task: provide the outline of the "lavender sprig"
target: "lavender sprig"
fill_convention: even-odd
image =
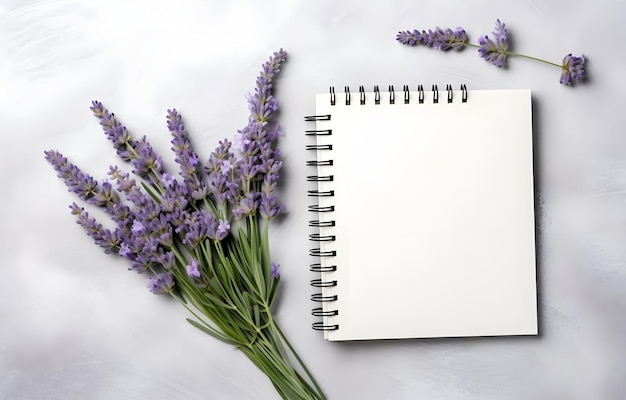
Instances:
[[[396,40],[403,45],[432,47],[441,51],[446,51],[451,49],[460,50],[466,46],[477,48],[480,57],[501,69],[506,66],[507,57],[516,56],[527,58],[560,68],[561,72],[560,83],[564,85],[573,85],[584,80],[585,56],[576,57],[571,54],[566,55],[561,64],[514,52],[509,50],[509,39],[506,25],[497,19],[492,38],[486,35],[478,37],[478,44],[469,43],[465,30],[459,26],[454,31],[449,28],[437,28],[428,32],[423,30],[401,31],[396,35]]]
[[[494,40],[489,39],[487,35],[480,36],[478,39],[479,46],[478,51],[481,57],[495,66],[499,68],[504,67],[508,53],[508,46],[507,30],[505,24],[498,19],[496,22],[496,27],[493,32]]]
[[[175,109],[168,110],[166,119],[175,159],[180,168],[178,179],[164,170],[162,160],[145,138],[134,140],[124,126],[98,100],[92,103],[91,109],[122,160],[132,165],[132,173],[141,179],[137,181],[117,166],[110,167],[107,179],[100,184],[55,150],[45,151],[45,156],[69,190],[91,205],[105,209],[115,227],[112,231],[106,228],[75,203],[69,207],[87,234],[108,253],[114,253],[130,262],[130,269],[148,276],[147,287],[154,294],[172,296],[192,314],[191,324],[212,336],[235,346],[243,352],[267,375],[282,398],[322,400],[325,396],[276,323],[271,311],[280,281],[279,265],[270,260],[268,224],[282,209],[277,200],[276,188],[282,164],[276,142],[282,132],[280,126],[271,122],[279,104],[271,93],[272,83],[287,55],[281,48],[263,65],[253,93],[247,97],[250,115],[246,126],[239,131],[235,143],[223,139],[204,164],[193,149],[181,116]],[[291,359],[299,363],[293,367]]]
[[[172,149],[176,156],[175,160],[180,166],[180,174],[183,178],[188,190],[195,200],[202,200],[208,193],[208,188],[202,181],[200,164],[198,155],[192,148],[189,136],[182,122],[182,118],[175,109],[168,111],[167,124],[172,137]]]
[[[145,135],[138,141],[133,139],[126,128],[117,119],[114,114],[108,111],[100,101],[93,101],[90,108],[95,116],[99,119],[104,132],[107,137],[113,144],[119,157],[124,161],[131,162],[134,167],[133,173],[154,183],[160,182],[163,171],[163,162],[159,155],[155,153],[151,146],[147,141]]]

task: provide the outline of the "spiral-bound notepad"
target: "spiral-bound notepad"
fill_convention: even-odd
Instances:
[[[405,86],[402,90],[372,91],[344,89],[316,95],[316,114],[307,117],[310,160],[310,234],[315,308],[313,328],[322,331],[327,340],[523,335],[538,334],[537,320],[531,94],[528,90],[457,90]]]

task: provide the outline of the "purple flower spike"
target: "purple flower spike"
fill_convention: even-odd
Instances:
[[[160,157],[154,151],[144,136],[140,141],[133,140],[126,128],[117,120],[115,116],[106,109],[100,101],[92,101],[91,109],[94,115],[98,118],[107,138],[111,141],[118,154],[122,160],[131,162],[135,168],[134,172],[141,176],[149,179],[155,184],[163,172],[163,163]]]
[[[267,122],[271,116],[277,109],[277,103],[275,98],[273,98],[270,92],[271,88],[271,83],[274,77],[280,70],[280,65],[285,61],[287,54],[282,48],[278,51],[273,53],[273,55],[262,67],[262,71],[257,79],[255,93],[249,97],[248,102],[251,113],[250,119],[261,123]]]
[[[280,270],[280,265],[276,263],[271,263],[270,267],[271,271],[270,270],[271,276],[275,279],[276,279],[280,277],[279,268]]]
[[[495,41],[489,39],[487,35],[482,36],[477,39],[480,46],[478,50],[480,57],[484,58],[487,61],[500,68],[504,66],[506,61],[506,57],[508,53],[508,42],[506,26],[498,19],[496,22],[496,27],[493,33]]]
[[[170,271],[174,269],[176,265],[176,262],[174,253],[170,251],[169,251],[159,255],[156,259],[156,261],[168,271]]]
[[[279,214],[283,207],[277,204],[277,197],[275,193],[262,193],[259,207],[259,211],[262,217],[268,220],[275,218]]]
[[[120,240],[116,233],[111,232],[110,230],[106,229],[86,212],[83,208],[74,203],[70,204],[71,213],[77,217],[77,224],[79,224],[94,241],[97,245],[105,249],[105,253],[109,253],[117,250]]]
[[[583,54],[579,57],[574,56],[570,53],[564,57],[562,64],[562,73],[560,79],[560,83],[564,85],[573,85],[575,81],[582,81],[584,78],[584,72],[585,58]]]
[[[397,34],[396,40],[405,45],[413,46],[418,45],[435,48],[441,51],[446,51],[451,49],[458,50],[462,49],[467,44],[468,38],[466,32],[462,27],[458,27],[454,30],[447,28],[443,29],[438,27],[434,31],[430,30],[428,32],[415,30],[411,31],[402,31]]]
[[[186,266],[186,271],[189,277],[192,278],[200,278],[200,273],[199,268],[198,270],[199,265],[198,261],[194,258],[190,264]]]
[[[422,44],[422,36],[419,30],[407,31],[401,31],[397,34],[396,39],[398,41],[402,44],[412,46]]]
[[[142,233],[145,229],[144,225],[138,220],[134,220],[131,230],[134,233]]]
[[[231,227],[229,222],[225,220],[220,220],[217,229],[216,234],[217,240],[223,240],[227,236],[229,232]]]
[[[169,272],[165,272],[151,277],[146,285],[151,292],[157,295],[161,295],[169,293],[173,290],[174,286],[174,281],[173,274]]]
[[[167,125],[172,137],[171,144],[176,157],[175,161],[180,165],[180,174],[183,178],[186,185],[194,200],[201,200],[207,195],[208,190],[202,180],[198,156],[192,149],[188,133],[185,129],[180,114],[174,109],[168,110]]]
[[[96,180],[92,177],[84,173],[75,165],[70,163],[60,152],[53,150],[44,152],[46,160],[50,163],[56,172],[58,177],[64,180],[65,183],[68,188],[68,191],[76,193],[82,200],[87,200],[94,196],[98,193],[97,184]]]
[[[441,51],[446,51],[450,49],[460,50],[464,46],[467,41],[467,36],[464,29],[459,26],[454,32],[449,28],[444,29],[438,28],[436,30],[433,45],[433,47]]]
[[[123,243],[120,245],[119,254],[121,256],[132,260],[134,257],[134,255],[129,247],[126,243]]]

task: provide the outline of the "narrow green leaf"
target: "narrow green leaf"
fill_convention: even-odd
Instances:
[[[153,189],[144,182],[141,182],[141,184],[144,189],[149,195],[153,200],[159,204],[161,203],[160,197],[153,191]]]
[[[239,345],[239,343],[235,342],[216,331],[216,330],[208,328],[208,327],[202,324],[201,324],[194,320],[189,318],[185,318],[190,324],[204,332],[221,341],[232,345]]]

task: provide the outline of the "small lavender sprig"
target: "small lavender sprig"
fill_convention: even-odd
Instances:
[[[117,119],[114,114],[108,111],[100,101],[93,101],[90,108],[95,116],[98,118],[106,136],[113,143],[118,155],[122,160],[130,162],[135,168],[132,172],[143,178],[147,178],[154,183],[159,182],[163,171],[163,163],[160,156],[156,154],[144,136],[138,141],[133,139],[126,128]]]
[[[497,18],[492,38],[484,34],[478,38],[478,44],[469,43],[465,30],[459,27],[454,30],[437,28],[427,32],[423,30],[401,31],[396,35],[396,40],[402,44],[412,46],[420,45],[437,49],[441,51],[446,51],[452,49],[459,51],[466,46],[477,48],[479,56],[499,68],[505,67],[508,56],[518,56],[548,64],[561,69],[560,83],[564,85],[574,85],[576,81],[584,81],[585,56],[574,56],[570,53],[564,57],[561,64],[514,52],[509,50],[509,39],[506,25]]]

